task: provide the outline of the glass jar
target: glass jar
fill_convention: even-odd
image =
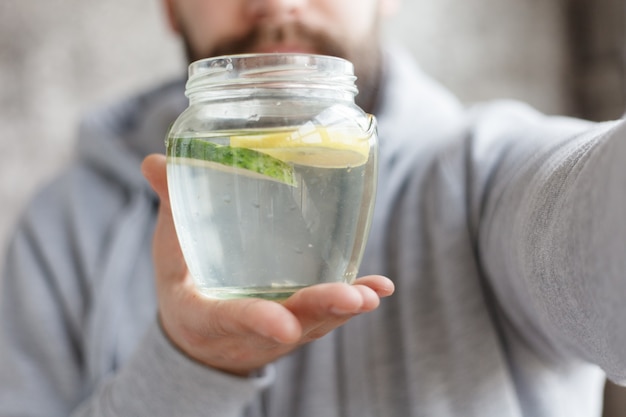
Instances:
[[[256,297],[279,300],[306,286],[327,282],[351,282],[355,279],[366,241],[373,210],[377,173],[377,142],[375,118],[356,106],[354,99],[357,92],[352,64],[340,58],[303,54],[247,54],[206,59],[190,64],[186,89],[189,105],[173,124],[166,139],[168,187],[176,230],[188,268],[200,291],[215,298]]]

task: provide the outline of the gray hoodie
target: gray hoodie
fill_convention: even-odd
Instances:
[[[603,375],[626,385],[626,127],[624,121],[595,124],[578,120],[544,116],[517,102],[497,102],[464,109],[451,95],[424,76],[405,56],[397,52],[388,55],[378,114],[381,146],[379,189],[372,228],[360,273],[386,274],[396,283],[396,295],[382,301],[381,307],[266,367],[255,377],[240,378],[209,369],[189,359],[169,343],[157,325],[150,243],[158,202],[139,171],[140,160],[149,152],[162,152],[166,127],[187,106],[180,81],[92,114],[81,126],[76,161],[33,200],[21,219],[8,252],[0,292],[0,417],[77,416],[359,417],[380,416],[578,417],[599,415]]]

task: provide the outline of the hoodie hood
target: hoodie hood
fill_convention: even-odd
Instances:
[[[166,133],[170,125],[187,106],[188,102],[184,94],[184,80],[180,79],[164,85],[159,88],[134,97],[112,106],[97,110],[87,115],[79,126],[78,153],[80,160],[103,175],[129,188],[149,187],[140,170],[140,164],[144,157],[152,153],[164,153]]]

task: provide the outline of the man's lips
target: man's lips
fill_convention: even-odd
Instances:
[[[267,44],[265,45],[260,45],[253,48],[253,52],[260,53],[300,53],[315,54],[316,52],[313,47],[303,45],[291,44]]]

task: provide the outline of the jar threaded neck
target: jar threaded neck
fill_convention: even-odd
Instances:
[[[275,96],[301,90],[312,96],[332,97],[352,101],[357,93],[353,65],[347,60],[329,56],[306,54],[271,54],[248,54],[217,57],[196,61],[189,65],[189,73],[185,94],[192,101],[242,97],[249,97],[252,93],[256,96]]]

